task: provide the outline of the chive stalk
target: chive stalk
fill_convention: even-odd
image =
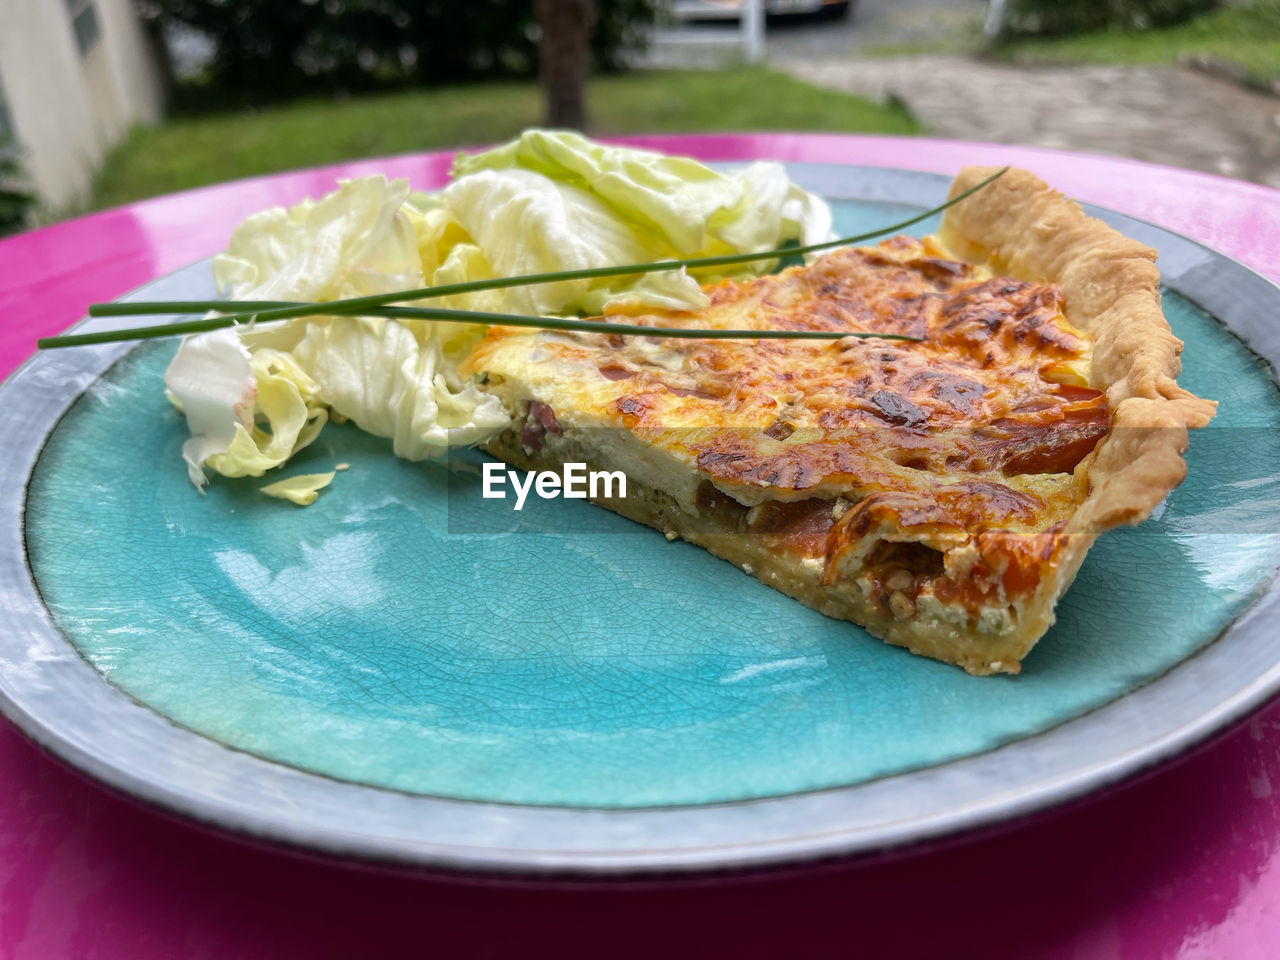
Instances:
[[[859,243],[913,226],[953,206],[1000,177],[1008,168],[1003,169],[940,205],[908,219],[866,233],[808,245],[778,248],[768,251],[660,261],[479,280],[326,302],[196,300],[91,304],[88,315],[95,317],[188,314],[218,311],[220,316],[149,326],[38,339],[38,348],[45,349],[201,333],[251,322],[266,323],[313,315],[338,316],[390,316],[460,322],[684,338],[733,339],[836,339],[848,336],[906,340],[918,339],[897,335],[825,331],[729,330],[641,326],[617,323],[426,308],[392,308],[391,304],[543,283],[635,275],[685,268],[695,270],[749,263],[816,252]]]
[[[639,325],[607,321],[524,315],[425,307],[403,307],[385,306],[363,311],[358,315],[399,319],[420,319],[577,332],[651,336],[690,339],[761,339],[836,340],[848,337],[914,341],[920,338],[895,334],[822,330],[688,328]],[[128,330],[101,331],[42,339],[37,343],[42,349],[89,345],[148,338],[158,327]],[[196,323],[166,325],[164,336],[174,327],[191,328]],[[173,332],[203,332],[199,330],[181,329]]]

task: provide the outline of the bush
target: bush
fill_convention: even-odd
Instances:
[[[18,147],[11,138],[0,136],[0,237],[26,229],[29,224],[31,214],[37,202],[36,195],[20,186],[26,179],[18,155]]]
[[[277,101],[301,94],[342,93],[485,78],[529,76],[536,71],[536,26],[528,0],[353,0],[145,0],[143,14],[162,27],[181,24],[211,38],[216,52],[203,80],[204,100],[251,104]],[[593,38],[593,52],[598,68],[616,69],[625,53],[643,39],[640,27],[653,21],[660,0],[597,0],[597,24]]]
[[[1058,35],[1108,29],[1139,30],[1175,24],[1209,12],[1219,6],[1219,0],[1009,0],[1005,35]]]

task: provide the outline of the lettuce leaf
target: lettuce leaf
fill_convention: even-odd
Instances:
[[[190,434],[181,449],[191,481],[201,491],[206,481],[203,465],[209,457],[226,453],[241,430],[253,425],[257,391],[249,353],[233,330],[221,330],[185,339],[163,377],[171,400],[185,416]]]
[[[466,232],[495,275],[507,276],[642,262],[671,256],[668,248],[621,218],[595,194],[524,169],[484,170],[459,179],[442,192],[444,206]],[[544,315],[578,311],[601,313],[606,303],[624,291],[653,308],[697,309],[707,304],[697,282],[681,270],[593,281],[577,280],[510,288],[500,292],[506,311]]]
[[[206,482],[204,465],[227,477],[258,476],[282,464],[317,437],[328,417],[315,382],[290,355],[269,348],[251,354],[234,330],[220,330],[185,339],[164,377],[172,400],[184,412],[192,437],[184,443],[183,454],[191,481],[201,490]]]
[[[375,176],[339,181],[338,189],[317,202],[307,199],[289,209],[276,207],[250,217],[233,232],[227,251],[214,258],[212,268],[219,291],[233,298],[322,301],[413,288],[423,285],[417,238],[412,225],[401,209],[409,194],[408,180]]]
[[[272,497],[288,500],[300,506],[308,506],[316,500],[319,491],[331,483],[335,475],[334,470],[326,473],[296,475],[266,485],[260,488],[260,492]]]
[[[675,251],[692,252],[709,247],[714,233],[709,224],[718,213],[737,207],[742,199],[741,184],[693,159],[668,156],[644,150],[598,144],[571,132],[532,130],[506,145],[476,155],[459,155],[453,166],[453,176],[460,179],[479,171],[521,169],[589,191],[610,207],[618,218],[651,233]]]
[[[311,324],[292,354],[315,379],[331,411],[376,436],[391,438],[396,456],[416,461],[445,452],[449,446],[478,443],[510,422],[496,397],[481,392],[475,384],[461,379],[455,369],[460,356],[448,356],[435,324],[418,321],[401,322],[383,319],[342,317]]]
[[[479,154],[457,156],[452,175],[461,179],[478,172],[521,169],[591,193],[651,247],[660,247],[662,256],[688,257],[771,249],[792,238],[806,244],[831,239],[831,216],[825,202],[790,182],[781,164],[760,162],[730,173],[720,173],[691,158],[674,157],[636,148],[599,144],[571,132],[530,130],[511,143]]]
[[[456,364],[483,332],[483,327],[409,320],[306,317],[257,330],[250,326],[187,337],[165,374],[170,396],[185,414],[192,435],[182,448],[191,481],[201,490],[206,482],[205,467],[228,477],[259,476],[285,462],[315,439],[331,415],[350,419],[371,433],[392,438],[397,455],[417,460],[444,450],[451,443],[474,443],[508,423],[498,401],[457,376]],[[325,300],[424,286],[418,236],[404,207],[409,191],[407,181],[375,176],[341,182],[337,191],[316,202],[308,200],[288,209],[278,208],[251,217],[236,230],[227,251],[213,260],[219,289],[237,299]]]

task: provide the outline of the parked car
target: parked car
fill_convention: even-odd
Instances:
[[[670,7],[673,15],[678,21],[694,21],[739,18],[745,0],[674,0]],[[767,16],[812,15],[844,16],[854,5],[857,0],[762,0]]]

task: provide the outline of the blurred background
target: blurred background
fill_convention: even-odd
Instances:
[[[594,135],[731,130],[825,131],[915,134],[1070,148],[1183,166],[1280,187],[1280,0],[535,0],[0,0],[0,233],[9,233],[99,208],[224,180],[369,156],[493,142],[536,124],[578,127]]]

